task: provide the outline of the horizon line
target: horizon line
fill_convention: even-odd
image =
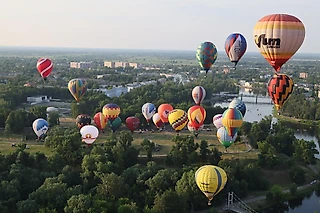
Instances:
[[[119,51],[123,50],[132,51],[154,51],[171,52],[169,51],[176,52],[196,52],[196,48],[195,50],[183,50],[175,49],[177,50],[169,49],[135,49],[115,48],[111,48],[93,47],[64,47],[58,46],[60,47],[54,46],[0,46],[0,51],[2,47],[3,48],[21,48],[25,49],[29,48],[48,49],[67,49],[90,50],[115,50]],[[320,53],[301,52],[297,52],[293,55],[298,54],[320,54]],[[245,53],[261,53],[258,51],[249,51]],[[218,49],[218,52],[226,52],[222,50],[219,51]]]

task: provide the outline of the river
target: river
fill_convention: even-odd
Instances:
[[[312,193],[304,197],[296,199],[276,205],[262,212],[265,213],[313,213],[318,211],[320,213],[320,192],[312,192]],[[263,97],[258,96],[258,104],[255,103],[256,99],[255,97],[243,97],[242,99],[245,104],[247,109],[246,113],[244,117],[244,121],[250,122],[259,121],[266,116],[272,115],[273,107],[271,103],[271,100],[266,93]],[[303,126],[300,124],[288,124],[288,127],[294,129],[295,133],[295,137],[298,139],[303,139],[307,141],[313,141],[315,144],[317,149],[320,153],[317,130],[313,127]],[[239,92],[239,99],[241,94],[246,95],[253,95],[254,93],[246,90],[242,88]],[[217,103],[216,102],[215,106],[228,107],[231,100],[227,102]],[[320,155],[316,153],[315,157],[320,159]]]

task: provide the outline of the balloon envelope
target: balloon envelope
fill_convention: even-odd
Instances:
[[[107,118],[106,117],[102,112],[99,112],[95,114],[94,117],[94,121],[97,127],[101,130],[103,130],[105,127],[107,122]]]
[[[237,133],[232,137],[228,134],[227,130],[223,127],[222,127],[217,130],[217,137],[220,143],[226,148],[227,148],[233,144],[237,137]]]
[[[225,42],[225,51],[231,62],[235,63],[235,67],[239,61],[244,54],[247,48],[247,44],[246,40],[243,35],[242,35],[239,33],[233,33],[228,36]]]
[[[87,90],[87,84],[86,80],[82,79],[71,79],[68,84],[68,88],[70,92],[77,102],[79,102]]]
[[[187,114],[184,110],[180,109],[174,109],[174,110],[170,112],[168,118],[169,122],[173,128],[173,129],[177,131],[177,132],[183,129],[186,125],[188,121],[188,117]]]
[[[294,83],[293,81],[288,75],[284,74],[278,74],[271,77],[271,78],[268,83],[268,93],[269,95],[272,99],[278,111],[281,108],[290,96],[293,91]]]
[[[121,118],[119,117],[115,118],[117,119],[108,120],[108,125],[112,131],[113,132],[114,132],[121,126],[122,122]]]
[[[299,49],[303,42],[305,37],[305,28],[303,23],[296,17],[291,15],[285,14],[272,14],[262,17],[256,24],[254,28],[254,40],[257,47],[260,51],[264,58],[269,62],[276,72],[279,72],[283,64],[287,62],[296,52]]]
[[[89,145],[93,143],[97,138],[99,134],[99,130],[95,126],[91,125],[87,125],[85,126],[80,129],[80,133],[82,137],[82,141]]]
[[[199,188],[205,195],[208,198],[209,202],[208,204],[210,205],[210,202],[213,198],[216,195],[225,187],[227,180],[227,175],[225,171],[221,168],[213,165],[205,165],[201,167],[195,172],[195,179],[196,183]]]
[[[133,132],[134,130],[138,129],[140,125],[140,121],[137,117],[131,116],[129,117],[127,117],[126,120],[126,125],[129,130]]]
[[[193,88],[192,93],[192,97],[195,103],[198,105],[203,101],[206,96],[206,90],[201,86],[197,86]]]
[[[189,122],[191,122],[193,126],[197,128],[203,125],[204,122],[206,117],[206,110],[202,107],[198,105],[194,106],[193,106],[188,109],[188,118]]]
[[[212,64],[216,61],[217,57],[217,50],[215,45],[211,42],[205,42],[200,44],[197,50],[196,57],[198,61],[201,68],[207,72],[211,68]]]
[[[192,123],[189,121],[187,125],[188,130],[192,133],[197,137],[198,134],[203,130],[204,126],[205,125],[202,125],[198,127],[194,127]]]
[[[220,127],[223,127],[222,120],[222,114],[216,114],[213,118],[213,123],[218,130]]]
[[[54,112],[58,112],[59,110],[57,108],[53,107],[47,107],[46,110],[47,113]]]
[[[76,123],[79,129],[80,129],[84,126],[86,125],[90,125],[91,123],[91,117],[89,115],[83,114],[79,114],[81,115],[78,115],[76,119]]]
[[[241,112],[238,110],[234,108],[230,108],[225,110],[222,116],[222,123],[223,125],[226,129],[229,135],[232,137],[236,134],[238,130],[241,126],[243,122],[243,118]]]
[[[53,64],[51,60],[47,58],[41,58],[37,61],[37,65],[36,66],[38,71],[44,80],[46,80],[48,76],[49,76],[52,71],[53,67]]]
[[[152,118],[153,122],[157,128],[161,128],[164,124],[159,114],[160,113],[155,113]]]
[[[158,113],[163,123],[168,123],[168,117],[169,113],[173,110],[173,107],[169,104],[161,104],[158,108]]]
[[[152,117],[156,112],[156,108],[154,104],[150,103],[145,103],[142,107],[142,113],[143,115],[147,121],[148,123]]]
[[[44,136],[48,130],[49,126],[47,121],[46,120],[42,118],[39,118],[34,121],[32,126],[35,133],[39,138]]]
[[[242,100],[238,98],[234,98],[236,99],[233,99],[229,105],[228,109],[229,108],[234,108],[238,109],[241,113],[244,118],[246,111],[246,106]]]
[[[116,119],[119,115],[121,111],[119,106],[118,105],[113,103],[108,103],[110,104],[106,104],[103,108],[102,111],[105,116],[106,116],[107,120],[112,120]]]

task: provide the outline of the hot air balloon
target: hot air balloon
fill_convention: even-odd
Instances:
[[[46,110],[47,113],[56,112],[58,113],[59,110],[57,108],[53,107],[47,107]]]
[[[228,133],[231,137],[234,137],[238,130],[241,126],[243,122],[243,118],[241,112],[238,110],[234,108],[230,108],[225,110],[222,116],[222,123],[223,125],[226,129]]]
[[[222,120],[222,114],[216,114],[213,118],[213,123],[218,130],[220,127],[223,127]]]
[[[204,122],[206,117],[206,110],[202,107],[197,105],[189,108],[187,113],[188,115],[189,122],[191,122],[193,127],[198,128],[203,125]]]
[[[107,122],[107,118],[106,117],[102,112],[99,112],[95,114],[94,117],[94,121],[97,127],[103,132]]]
[[[204,99],[206,95],[206,90],[201,86],[196,86],[192,91],[192,97],[194,101],[197,105],[201,105],[200,104]]]
[[[291,15],[285,14],[272,14],[264,17],[259,20],[255,25],[253,34],[255,43],[260,52],[267,61],[269,62],[276,72],[279,72],[283,64],[287,62],[297,51],[303,43],[305,36],[305,28],[303,23],[296,17]]]
[[[199,133],[201,132],[199,131],[202,131],[204,127],[204,125],[202,125],[199,127],[194,127],[192,123],[192,122],[189,121],[187,125],[189,131],[194,134],[197,139]]]
[[[35,133],[38,137],[38,139],[42,138],[46,133],[47,132],[49,127],[48,123],[45,119],[41,118],[39,118],[34,121],[32,126]]]
[[[84,126],[86,125],[90,125],[91,123],[91,117],[89,115],[83,114],[79,114],[81,115],[78,115],[76,119],[76,123],[79,129],[80,129]]]
[[[155,113],[152,118],[153,122],[158,129],[162,127],[164,124],[161,118],[159,113]]]
[[[227,175],[225,171],[221,168],[216,166],[210,165],[205,165],[201,167],[195,172],[195,179],[196,183],[199,188],[205,195],[208,199],[208,205],[211,205],[211,202],[214,196],[215,196],[225,187],[227,180]]]
[[[237,137],[237,133],[232,137],[228,134],[227,130],[223,127],[220,127],[217,131],[217,137],[219,141],[226,149],[233,144]]]
[[[80,102],[81,99],[87,90],[87,84],[86,80],[82,79],[71,79],[68,84],[68,88],[70,92],[77,102]]]
[[[168,120],[171,125],[176,132],[178,132],[182,130],[186,125],[188,121],[188,117],[186,112],[184,110],[180,109],[175,109],[169,113]]]
[[[235,63],[234,67],[236,67],[237,64],[241,58],[244,54],[247,48],[247,43],[245,38],[244,37],[244,36],[239,33],[233,33],[228,36],[225,42],[225,51],[231,62]]]
[[[196,57],[202,69],[206,71],[206,74],[211,67],[212,65],[216,60],[217,58],[217,50],[215,45],[211,42],[203,42],[205,43],[201,43],[197,50]]]
[[[229,105],[228,109],[229,108],[234,108],[238,109],[241,113],[244,118],[246,111],[246,106],[242,100],[237,98],[236,98],[234,99],[233,99]]]
[[[268,91],[269,95],[272,99],[278,111],[281,108],[290,96],[293,90],[294,84],[293,80],[287,75],[285,74],[276,74],[269,80],[268,85]]]
[[[46,81],[48,76],[49,76],[52,71],[53,67],[53,64],[51,60],[47,58],[40,58],[37,62],[36,66],[38,71],[43,79],[45,80],[43,81]]]
[[[80,133],[82,137],[82,141],[89,145],[93,143],[97,138],[99,134],[99,130],[95,126],[91,125],[88,125],[84,126],[84,127],[80,129]]]
[[[168,117],[169,113],[173,110],[173,107],[169,104],[161,104],[158,108],[158,113],[163,123],[168,123]]]
[[[121,126],[122,122],[121,118],[119,117],[118,117],[114,119],[111,119],[107,121],[108,125],[112,131],[113,132],[114,132]]]
[[[140,120],[136,117],[132,116],[128,117],[126,119],[126,125],[128,129],[132,132],[135,130],[139,128],[140,124]]]
[[[156,108],[154,104],[150,103],[145,103],[142,107],[142,113],[143,115],[146,119],[148,123],[149,123],[149,122],[152,117],[156,112]]]
[[[112,120],[116,119],[119,115],[121,111],[120,107],[116,104],[112,103],[108,103],[110,104],[106,104],[103,108],[102,111],[105,116],[106,116],[107,120]]]

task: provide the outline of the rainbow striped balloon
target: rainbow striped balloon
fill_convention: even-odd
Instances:
[[[243,117],[241,113],[238,109],[234,108],[230,108],[226,110],[225,110],[222,116],[222,123],[223,125],[226,129],[228,133],[231,137],[234,137],[238,130],[241,126],[243,122]]]
[[[260,52],[263,56],[271,65],[275,69],[276,73],[280,71],[282,65],[287,61],[295,54],[302,44],[304,40],[305,36],[305,28],[303,23],[296,17],[291,15],[285,14],[272,14],[264,17],[259,20],[255,25],[253,34],[255,43]]]

